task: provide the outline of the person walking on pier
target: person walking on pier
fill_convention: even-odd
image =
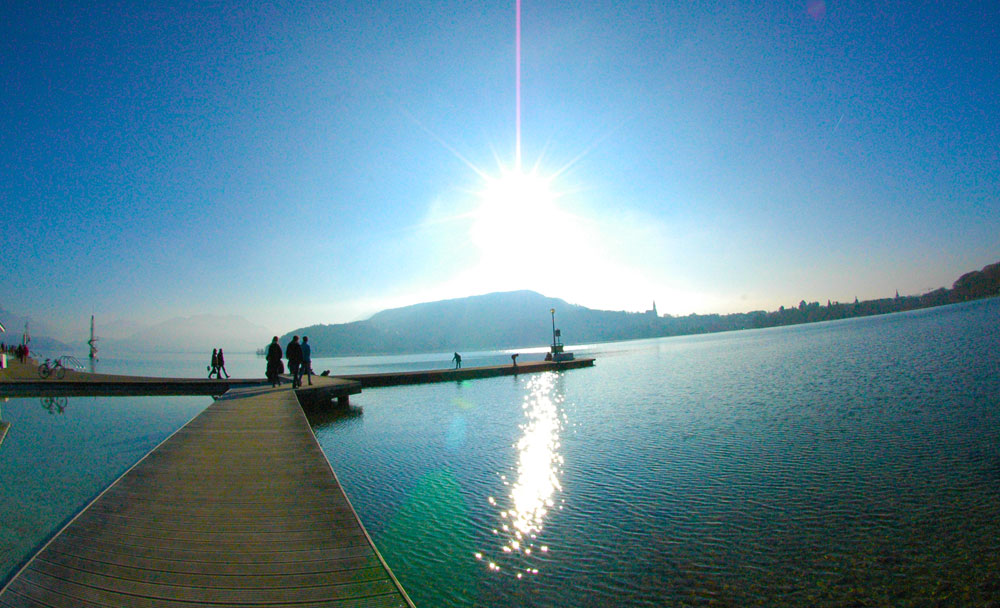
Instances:
[[[211,359],[208,376],[209,379],[213,378],[213,376],[217,376],[219,368],[217,349],[213,349]]]
[[[272,383],[272,387],[280,386],[280,377],[279,375],[282,371],[282,350],[278,342],[278,337],[274,336],[271,343],[268,347],[266,357],[267,364],[266,371],[267,379]]]
[[[311,376],[311,348],[308,342],[308,336],[303,336],[301,345],[302,357],[302,361],[298,377],[298,386],[302,385],[301,380],[303,375],[306,375],[310,386],[312,385]]]
[[[456,352],[455,352],[452,360],[455,364],[455,369],[459,369],[461,368],[461,364],[462,358],[460,354]]]
[[[292,377],[294,387],[300,386],[300,377],[299,372],[303,355],[301,346],[299,342],[299,338],[296,334],[286,347],[285,351],[286,357],[288,361],[289,371]]]
[[[217,377],[221,379],[221,375],[224,373],[226,378],[228,379],[229,375],[225,368],[225,362],[224,358],[223,349],[220,347],[218,350],[218,360]]]

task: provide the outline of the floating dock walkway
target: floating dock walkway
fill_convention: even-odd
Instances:
[[[466,368],[363,374],[338,375],[338,378],[360,382],[361,388],[367,388],[466,380],[493,377],[574,369],[593,366],[595,358],[579,358],[571,360],[558,362],[550,361],[542,361],[524,362],[517,365],[470,367]]]
[[[137,464],[98,497],[39,552],[0,593],[0,607],[99,607],[285,606],[301,608],[328,606],[406,607],[413,606],[366,534],[313,434],[295,393],[287,388],[264,388],[249,396],[216,401]]]
[[[45,379],[24,375],[0,381],[0,396],[138,396],[173,395],[204,395],[219,396],[239,394],[245,396],[248,390],[266,391],[270,389],[270,383],[263,379],[219,379],[140,377],[114,375],[69,371],[63,379],[52,377]],[[347,379],[314,375],[312,379],[313,385],[303,387],[298,393],[304,405],[314,403],[321,399],[336,399],[344,406],[349,395],[361,393],[361,383]],[[289,386],[292,380],[286,375],[283,380],[283,386]],[[228,393],[236,389],[244,389],[238,393]]]
[[[277,389],[259,380],[221,380],[124,377],[71,372],[63,379],[31,379],[27,365],[0,381],[0,396],[61,395],[218,395],[215,402],[146,456],[94,500],[37,553],[0,592],[0,608],[87,608],[133,606],[144,608],[191,608],[200,606],[339,607],[410,607],[414,606],[383,560],[350,504],[309,425],[302,406],[328,406],[334,398],[342,407],[364,387],[405,385],[563,370],[594,365],[593,358],[559,362],[526,362],[515,366],[495,366],[331,377],[313,376],[313,385],[292,390],[287,381]]]
[[[71,372],[63,379],[39,379],[28,376],[2,380],[0,384],[0,396],[21,396],[50,395],[73,396],[208,395],[226,397],[227,391],[257,387],[258,391],[270,387],[263,379],[199,379],[135,377]],[[317,404],[319,396],[324,400],[337,399],[341,406],[348,404],[348,395],[360,393],[362,388],[370,388],[464,380],[575,369],[593,366],[596,359],[585,357],[566,361],[531,361],[510,365],[471,367],[456,369],[444,369],[327,376],[312,375],[313,384],[298,391],[301,399]],[[283,383],[290,383],[290,377],[285,375]]]

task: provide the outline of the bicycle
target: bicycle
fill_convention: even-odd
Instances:
[[[47,410],[51,414],[63,414],[65,410],[68,401],[67,397],[61,397],[50,396],[48,397],[42,397],[40,400],[42,407]]]
[[[55,374],[58,379],[63,379],[66,374],[66,368],[59,359],[54,360],[46,359],[43,363],[39,365],[38,372],[39,376],[44,379],[48,378],[50,375]]]

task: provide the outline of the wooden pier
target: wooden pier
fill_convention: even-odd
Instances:
[[[270,384],[264,379],[212,379],[152,378],[69,372],[64,379],[38,379],[26,374],[0,381],[0,395],[13,397],[47,395],[72,396],[205,395],[228,398],[228,391],[238,389],[264,391],[270,390]],[[593,366],[595,359],[585,357],[567,361],[530,361],[512,365],[481,366],[456,369],[442,369],[329,376],[312,375],[313,385],[297,389],[301,402],[310,406],[335,400],[341,406],[347,406],[349,395],[360,393],[362,388],[369,388],[465,380],[575,369]],[[287,375],[282,377],[285,386],[292,381]]]
[[[360,523],[319,446],[293,390],[264,388],[248,390],[247,397],[220,399],[169,438],[101,494],[31,559],[0,593],[0,607],[13,607],[198,606],[413,606]]]
[[[312,376],[313,385],[291,390],[288,379],[277,389],[258,379],[229,380],[142,378],[71,372],[63,379],[34,379],[26,365],[0,378],[0,396],[67,395],[214,395],[217,401],[156,448],[96,498],[35,555],[0,592],[0,608],[42,607],[46,608],[252,606],[311,608],[321,606],[412,607],[411,601],[382,559],[342,490],[306,419],[303,406],[347,405],[349,395],[360,393],[362,388],[461,380],[592,367],[593,358],[562,362],[526,362],[516,365],[326,377]]]
[[[579,358],[573,360],[557,362],[549,361],[537,361],[520,363],[516,366],[511,365],[472,367],[456,369],[445,369],[399,372],[339,375],[338,377],[359,382],[362,388],[367,388],[466,380],[493,377],[575,369],[594,366],[595,358]]]
[[[258,392],[265,392],[271,389],[270,383],[263,379],[240,379],[234,378],[220,379],[141,377],[89,373],[70,371],[63,380],[52,377],[45,379],[23,374],[19,377],[10,378],[0,381],[0,396],[18,397],[29,396],[117,396],[202,395],[219,396],[246,395],[248,390],[254,389]],[[313,384],[304,386],[297,391],[303,403],[314,404],[322,400],[336,400],[342,405],[346,405],[349,395],[361,393],[361,383],[347,379],[314,375],[312,379]],[[286,389],[291,382],[291,378],[285,375],[281,383]],[[236,389],[244,389],[239,392],[228,393]]]

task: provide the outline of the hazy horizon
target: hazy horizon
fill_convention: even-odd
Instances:
[[[377,6],[362,2],[252,6],[228,1],[200,7],[177,3],[133,7],[51,2],[4,4],[0,61],[6,92],[0,123],[5,218],[0,247],[0,306],[78,331],[91,316],[148,325],[198,314],[237,315],[273,330],[364,319],[384,308],[524,288],[595,309],[641,311],[651,307],[672,315],[746,312],[817,301],[923,294],[1000,259],[996,234],[1000,233],[1000,77],[995,68],[999,5],[889,6],[810,0],[755,6],[700,2],[674,6],[609,3],[582,5],[524,0],[522,10],[520,113],[516,101],[515,2]]]
[[[414,305],[440,302],[436,300],[408,304],[376,311],[357,319],[324,321],[279,328],[257,324],[238,314],[199,313],[156,320],[146,323],[120,319],[96,321],[96,334],[106,347],[110,339],[117,347],[130,344],[135,338],[148,344],[168,342],[178,344],[177,349],[169,352],[199,352],[205,348],[191,348],[185,345],[184,336],[172,336],[171,324],[181,320],[191,329],[197,329],[202,333],[216,333],[220,340],[208,342],[212,344],[225,342],[229,345],[234,338],[241,344],[232,352],[252,352],[261,346],[256,343],[273,334],[281,336],[303,328],[319,325],[335,325],[367,320],[380,312]],[[54,339],[69,345],[85,344],[89,334],[89,327],[67,327],[58,320],[52,320],[19,311],[5,310],[0,304],[0,310],[16,316],[12,319],[1,319],[7,326],[7,335],[16,338],[22,334],[24,318],[32,319],[32,334]],[[527,290],[513,290],[509,292],[494,292],[447,298],[439,301],[469,299],[483,296],[530,291],[546,298],[562,300],[571,306],[583,306],[592,310],[631,313],[646,313],[650,309],[630,310],[597,309],[553,295]],[[692,312],[696,315],[729,314],[742,314],[760,311],[775,312],[782,308],[795,308],[800,303],[790,302],[773,309],[754,309],[738,310],[731,313]],[[925,295],[929,290],[918,294],[891,293],[869,299],[876,300],[898,296],[904,297]],[[654,300],[649,306],[656,306],[659,316],[684,317],[659,310],[659,306]],[[144,347],[140,345],[130,345],[127,352],[140,352]],[[854,299],[836,300],[827,300],[842,305]],[[246,339],[249,331],[260,340]]]

